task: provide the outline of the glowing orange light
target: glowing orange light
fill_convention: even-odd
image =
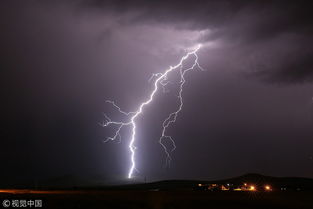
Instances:
[[[271,188],[268,184],[267,186],[266,184],[265,189],[269,191],[270,189],[271,191]]]
[[[255,186],[250,186],[250,191],[255,191],[256,190]]]
[[[223,184],[221,187],[221,190],[226,191],[230,190],[228,189],[230,188],[226,188]]]

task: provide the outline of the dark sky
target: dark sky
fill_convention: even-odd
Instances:
[[[108,179],[125,178],[130,167],[128,145],[130,132],[124,129],[122,142],[102,143],[114,130],[97,125],[103,120],[102,112],[108,112],[113,119],[119,117],[104,100],[109,99],[116,101],[124,110],[133,111],[141,101],[146,99],[151,90],[151,85],[148,81],[152,73],[163,72],[168,66],[177,64],[188,48],[200,43],[204,46],[199,52],[199,63],[207,70],[188,73],[184,93],[184,107],[175,124],[168,131],[176,141],[177,149],[172,154],[173,160],[170,169],[164,167],[165,156],[158,142],[162,121],[177,103],[172,100],[175,90],[166,95],[158,94],[154,103],[145,109],[144,115],[138,119],[137,155],[136,159],[140,176],[147,176],[149,180],[172,179],[213,179],[229,177],[254,172],[267,175],[313,177],[313,28],[312,5],[309,1],[164,1],[99,1],[93,0],[65,1],[5,0],[0,2],[0,52],[1,84],[4,91],[1,95],[1,136],[0,147],[1,179],[7,181],[47,178],[64,175],[85,176],[100,175]]]

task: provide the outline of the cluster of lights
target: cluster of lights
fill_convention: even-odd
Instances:
[[[235,188],[231,186],[232,184],[221,185],[217,184],[200,184],[202,183],[198,184],[198,187],[203,187],[203,188],[207,187],[209,191],[210,190],[215,189],[226,191],[230,190],[233,191],[250,191],[255,192],[253,191],[258,191],[256,186],[251,184],[243,183],[243,185],[236,188]],[[264,191],[272,191],[272,187],[269,185],[264,185],[263,190]]]
[[[249,191],[257,191],[257,190],[256,186],[252,185],[251,184],[248,188]],[[272,191],[272,189],[270,185],[265,185],[264,188],[265,191]],[[245,186],[247,186],[246,182],[244,185]]]
[[[257,189],[255,185],[250,185],[248,188],[249,191],[257,191]],[[264,190],[267,191],[272,191],[272,187],[269,185],[264,185]],[[244,183],[244,186],[247,187],[248,186],[247,183]]]

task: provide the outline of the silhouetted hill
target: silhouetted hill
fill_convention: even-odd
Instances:
[[[247,174],[242,176],[235,178],[227,180],[225,181],[232,181],[232,182],[240,184],[242,182],[253,183],[257,185],[271,184],[274,187],[286,187],[295,189],[299,188],[307,190],[307,189],[312,190],[313,190],[313,179],[308,178],[292,177],[277,177],[267,176],[256,174]]]
[[[50,189],[99,189],[122,190],[190,190],[195,188],[199,184],[231,184],[235,186],[239,186],[245,183],[261,186],[268,184],[272,186],[276,190],[280,190],[280,188],[288,188],[294,190],[300,189],[301,190],[309,190],[313,191],[313,179],[296,177],[278,177],[266,176],[258,174],[247,174],[233,178],[209,181],[193,180],[168,180],[145,183],[117,179],[113,180],[104,179],[101,175],[95,175],[91,178],[68,175],[37,182],[30,182],[18,183],[14,185],[10,184],[4,184],[0,185],[1,188],[27,188]]]
[[[258,186],[262,186],[266,184],[271,185],[274,189],[287,188],[295,190],[299,189],[302,190],[313,190],[313,179],[296,177],[278,177],[266,176],[258,174],[246,174],[241,176],[233,178],[228,179],[208,181],[190,180],[171,180],[161,181],[143,184],[137,184],[123,185],[114,188],[123,189],[145,189],[156,190],[154,189],[163,190],[174,190],[191,189],[197,187],[198,184],[224,184],[222,185],[232,184],[235,186],[239,186],[245,183],[254,185]]]

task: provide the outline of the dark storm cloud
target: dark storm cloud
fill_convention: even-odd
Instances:
[[[185,49],[199,42],[205,44],[199,53],[199,61],[207,71],[188,74],[188,81],[184,90],[184,109],[177,122],[170,131],[177,140],[177,149],[173,154],[173,167],[168,171],[162,170],[164,155],[157,141],[160,133],[161,122],[174,107],[167,99],[171,94],[161,95],[146,111],[138,123],[138,167],[143,174],[155,179],[170,178],[215,178],[228,177],[254,171],[266,174],[312,176],[312,163],[305,160],[312,155],[312,82],[312,20],[309,3],[302,1],[227,1],[223,0],[209,1],[138,1],[116,0],[108,1],[78,0],[40,1],[36,0],[20,1],[9,0],[0,2],[0,65],[3,90],[1,106],[2,112],[2,138],[0,142],[0,162],[3,168],[1,175],[10,178],[32,178],[72,174],[101,173],[106,177],[126,175],[129,166],[128,133],[126,129],[121,144],[109,143],[103,145],[102,141],[114,131],[100,127],[103,111],[115,117],[115,112],[103,103],[107,99],[115,100],[125,111],[133,111],[147,96],[151,87],[147,81],[152,73],[160,72],[178,61]],[[269,85],[265,82],[291,84],[297,83],[302,85]],[[204,166],[200,162],[207,162],[209,166]],[[189,118],[198,120],[190,122]]]
[[[225,47],[225,57],[234,57],[238,59],[238,53],[242,62],[250,65],[241,68],[249,75],[259,77],[264,81],[285,83],[312,82],[313,78],[313,54],[312,39],[313,31],[312,27],[313,23],[313,18],[311,10],[313,4],[309,1],[209,1],[105,1],[96,0],[92,1],[82,1],[81,8],[92,8],[101,12],[109,10],[120,14],[132,12],[137,12],[132,18],[128,18],[126,22],[121,19],[121,23],[128,24],[144,23],[167,24],[171,24],[179,28],[209,29],[210,33],[201,38],[199,41],[204,42],[217,40],[227,43],[232,47]]]

